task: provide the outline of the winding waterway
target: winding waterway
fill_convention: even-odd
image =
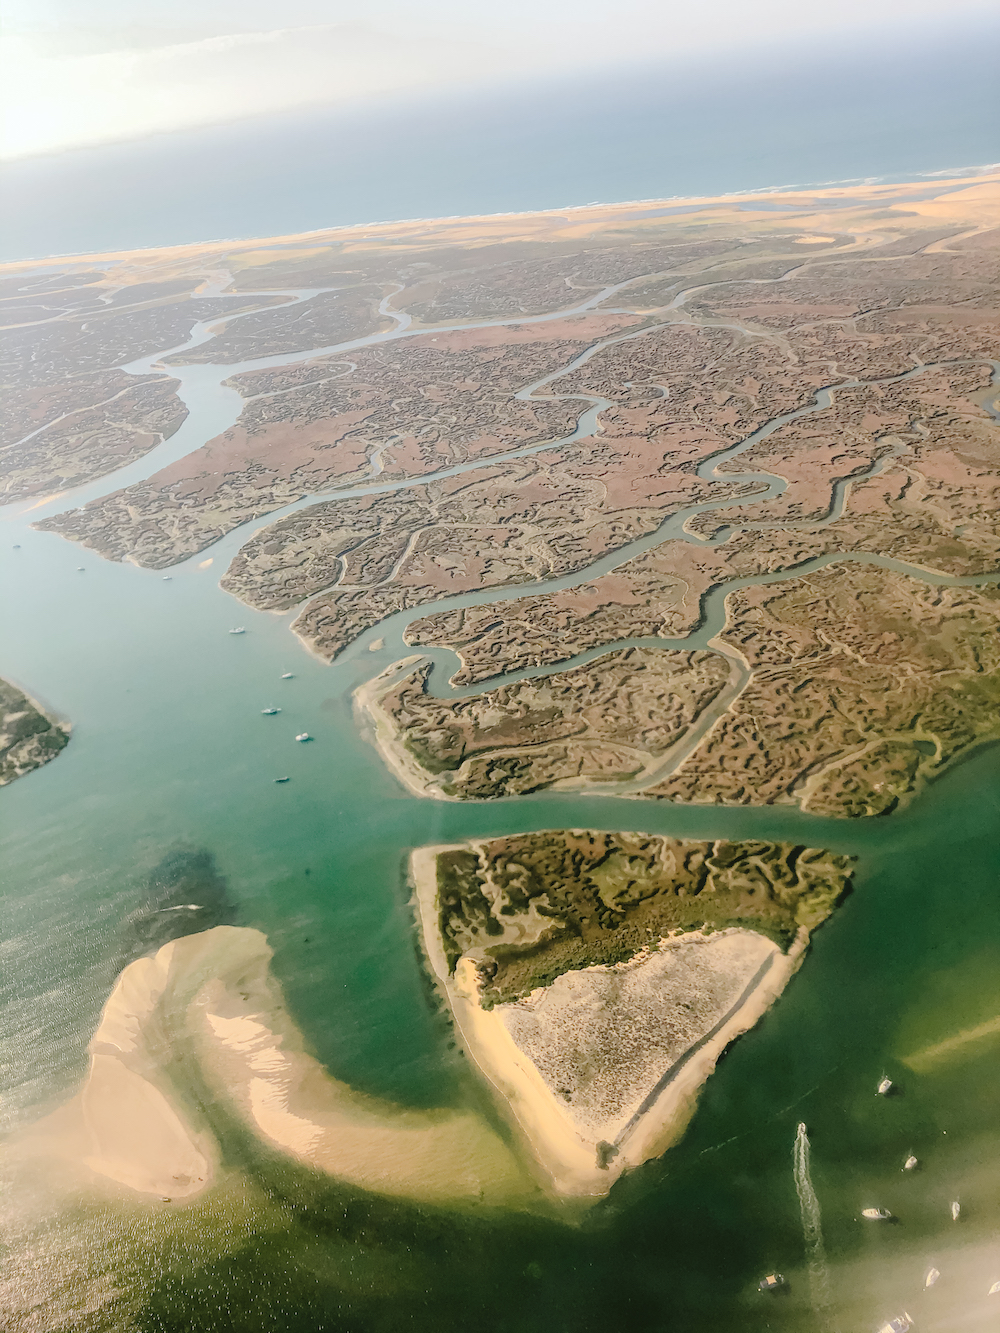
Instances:
[[[205,1277],[212,1245],[180,1229],[170,1263],[154,1248],[148,1328],[274,1327],[259,1313],[219,1325],[219,1289],[236,1308],[283,1311],[288,1328],[545,1330],[814,1328],[801,1221],[788,1144],[798,1122],[809,1123],[812,1198],[821,1199],[832,1303],[869,1324],[903,1300],[926,1253],[948,1254],[946,1201],[962,1192],[964,1240],[988,1271],[998,1189],[993,1115],[999,1075],[989,1045],[918,1078],[899,1062],[907,1053],[1000,1010],[998,751],[975,755],[891,820],[822,821],[790,808],[714,809],[564,792],[488,803],[445,803],[414,798],[394,781],[352,715],[351,691],[407,651],[401,634],[427,607],[388,618],[327,667],[305,652],[288,630],[289,618],[245,609],[217,586],[230,558],[254,530],[316,499],[406,488],[428,480],[370,481],[289,506],[242,528],[163,574],[104,560],[29,523],[146,477],[233,424],[243,401],[221,381],[235,374],[414,335],[401,316],[395,330],[342,345],[228,365],[176,368],[189,415],[179,433],[138,462],[41,507],[7,507],[0,545],[8,612],[0,671],[73,721],[73,741],[59,759],[4,791],[4,855],[8,884],[4,1018],[11,1056],[4,1109],[11,1123],[59,1103],[84,1073],[86,1041],[127,950],[127,922],[146,906],[150,870],[179,846],[212,854],[241,923],[263,929],[275,950],[275,970],[311,1046],[338,1078],[406,1105],[433,1106],[479,1097],[420,974],[403,880],[406,851],[418,844],[558,826],[637,829],[680,836],[796,839],[859,856],[855,893],[815,939],[810,958],[773,1014],[733,1049],[709,1084],[683,1144],[620,1183],[587,1220],[448,1217],[346,1197],[336,1186],[306,1181],[250,1143],[232,1149],[246,1179],[251,1220],[224,1278]],[[713,501],[675,514],[653,533],[565,578],[449,598],[437,606],[471,605],[576,585],[669,538],[687,538],[685,520]],[[79,1202],[54,1204],[49,1226],[66,1247],[98,1243]],[[658,647],[703,646],[722,628],[724,588],[705,598],[701,628],[687,640],[634,640]],[[906,1220],[892,1235],[860,1231],[855,1215],[875,1197]],[[783,486],[770,474],[717,472],[749,442],[702,462],[702,476],[761,481],[771,496]],[[790,1299],[762,1306],[755,1279],[770,1266],[792,1275]],[[595,401],[560,448],[594,431],[604,400]],[[350,1283],[326,1269],[328,1263],[393,1274]],[[831,401],[825,388],[812,404],[767,424],[752,439]],[[887,1068],[905,1093],[887,1102],[872,1091]],[[927,1163],[921,1175],[902,1180],[898,1163],[911,1150]],[[785,574],[736,580],[730,587],[793,576],[839,557],[826,556]],[[938,577],[867,555],[863,559],[940,583],[981,582]],[[848,482],[834,491],[828,523],[842,508]],[[309,1198],[313,1222],[292,1215],[300,1199]],[[616,292],[612,287],[573,309],[590,309]],[[448,672],[456,658],[438,650],[429,655]],[[499,461],[555,446],[551,442],[504,454]],[[13,1230],[28,1235],[29,1199]],[[146,372],[168,349],[127,369]],[[185,347],[212,336],[200,324]],[[550,670],[606,653],[607,645]]]

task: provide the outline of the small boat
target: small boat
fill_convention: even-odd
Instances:
[[[877,1094],[883,1096],[887,1096],[891,1091],[894,1085],[891,1080],[884,1074],[877,1086]]]
[[[77,572],[85,572],[85,567],[77,567]]]
[[[292,672],[287,672],[282,674],[280,678],[284,680],[295,678]]]
[[[960,1202],[956,1200],[951,1203],[951,1208],[950,1208],[952,1220],[956,1222],[959,1220],[961,1211],[961,1206]]]
[[[299,742],[307,742],[312,740],[311,734],[304,732],[296,735],[295,740]]]
[[[162,581],[172,581],[172,576],[163,576]]]
[[[998,1281],[993,1283],[989,1290],[987,1294],[990,1295],[1000,1295],[1000,1281]]]
[[[285,776],[279,777],[272,780],[277,784],[282,784],[287,783],[291,780],[289,776]]]
[[[892,1220],[893,1216],[890,1211],[880,1208],[866,1208],[861,1211],[861,1216],[866,1219],[871,1220],[885,1221]]]
[[[237,625],[235,629],[232,629],[228,632],[231,634],[246,634],[246,630],[244,629],[242,625]]]
[[[269,716],[279,714],[281,709],[273,706],[261,710],[262,715]]]
[[[913,1171],[918,1165],[918,1160],[915,1155],[911,1154],[905,1160],[902,1170],[907,1171]]]
[[[877,1333],[907,1333],[911,1327],[913,1322],[912,1318],[905,1311],[902,1315],[887,1321],[878,1328]]]
[[[762,1292],[774,1292],[786,1286],[786,1280],[784,1276],[778,1273],[772,1273],[761,1279],[758,1285],[758,1290]]]
[[[939,1271],[935,1267],[931,1267],[926,1273],[924,1283],[924,1288],[928,1289],[935,1285],[941,1275]]]

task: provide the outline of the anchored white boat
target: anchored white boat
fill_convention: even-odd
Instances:
[[[932,1288],[941,1276],[939,1270],[932,1266],[926,1273],[924,1283],[924,1289]]]
[[[232,635],[243,635],[246,631],[244,627],[235,627],[228,632]]]
[[[162,581],[172,581],[172,576],[163,576]]]
[[[883,1096],[888,1096],[894,1085],[887,1075],[883,1075],[877,1087],[877,1094]]]
[[[282,674],[280,678],[284,680],[295,678],[292,672],[287,672]]]
[[[892,1220],[893,1216],[889,1210],[878,1208],[867,1208],[862,1210],[861,1215],[864,1219],[871,1220],[885,1221]]]
[[[774,1292],[786,1286],[786,1280],[784,1276],[778,1273],[772,1273],[761,1279],[758,1285],[758,1290],[762,1292]]]
[[[289,776],[282,776],[274,779],[275,784],[282,784],[287,783],[291,780]]]
[[[912,1154],[906,1158],[902,1169],[906,1171],[913,1171],[918,1165],[918,1159]]]
[[[299,742],[307,742],[312,740],[311,734],[305,732],[295,735],[295,740]]]
[[[280,713],[281,709],[273,706],[261,710],[262,715],[270,716]]]
[[[956,1200],[951,1203],[951,1214],[952,1220],[957,1222],[959,1220],[961,1211],[961,1206],[960,1202]]]
[[[913,1323],[912,1319],[905,1311],[903,1314],[886,1322],[879,1327],[876,1333],[907,1333]]]

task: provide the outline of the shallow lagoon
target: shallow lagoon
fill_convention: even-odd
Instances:
[[[626,1179],[587,1217],[488,1218],[357,1198],[286,1165],[229,1127],[225,1194],[167,1218],[144,1206],[58,1199],[46,1232],[68,1265],[78,1247],[99,1270],[131,1267],[145,1247],[142,1328],[272,1328],[276,1308],[291,1328],[376,1328],[607,1329],[626,1317],[634,1328],[816,1327],[803,1272],[804,1242],[791,1165],[796,1123],[807,1122],[836,1306],[862,1326],[908,1299],[931,1260],[946,1275],[930,1298],[958,1303],[970,1328],[988,1327],[965,1301],[1000,1276],[1000,1252],[972,1260],[998,1224],[995,1111],[1000,1079],[996,1041],[985,1037],[916,1075],[900,1060],[999,1013],[1000,749],[988,749],[956,768],[900,815],[862,823],[817,820],[792,810],[716,810],[563,795],[486,804],[429,803],[407,795],[388,774],[352,715],[349,691],[392,657],[358,645],[331,668],[304,654],[281,617],[247,611],[217,588],[218,567],[182,566],[172,577],[109,563],[20,523],[5,525],[2,555],[9,595],[4,671],[74,720],[74,738],[60,759],[3,792],[11,968],[5,1015],[13,1038],[8,1107],[59,1104],[85,1071],[84,1048],[115,975],[132,946],[128,919],[147,905],[149,872],[178,846],[211,853],[238,923],[262,928],[276,950],[275,969],[311,1046],[333,1073],[359,1088],[417,1107],[481,1099],[422,977],[403,877],[406,851],[416,844],[554,826],[624,827],[688,836],[796,838],[860,856],[854,893],[816,937],[809,959],[774,1011],[731,1051],[705,1089],[696,1119],[680,1147]],[[767,1303],[753,1291],[758,1273],[775,1265],[794,1279],[790,1298]],[[854,1219],[872,1200],[899,1213],[900,1226],[872,1231]],[[957,1238],[947,1203],[962,1197],[964,1261],[949,1256]],[[873,1087],[885,1069],[902,1085],[898,1099],[876,1099]],[[899,1172],[910,1150],[925,1164],[912,1178]],[[959,1262],[976,1265],[966,1282],[954,1276]],[[104,1246],[113,1217],[122,1242]],[[303,728],[317,738],[311,746],[293,743]],[[26,1197],[25,1224],[39,1199]]]
[[[218,1185],[190,1207],[171,1209],[91,1187],[40,1160],[7,1159],[20,1190],[13,1214],[13,1300],[49,1311],[30,1328],[291,1329],[566,1330],[867,1327],[920,1299],[921,1328],[991,1328],[986,1288],[1000,1277],[995,1111],[1000,1085],[997,1037],[986,1036],[911,1069],[904,1060],[1000,1014],[1000,748],[983,751],[956,768],[900,815],[857,823],[817,819],[790,809],[696,809],[614,797],[550,795],[492,803],[440,803],[412,797],[390,775],[353,714],[350,692],[400,655],[402,618],[368,632],[331,667],[307,655],[282,617],[251,611],[221,591],[217,581],[248,528],[163,574],[111,563],[27,524],[38,513],[6,511],[0,530],[6,629],[0,671],[74,723],[74,738],[59,759],[2,792],[7,935],[3,1023],[8,1045],[4,1113],[13,1126],[62,1103],[85,1073],[85,1047],[116,975],[137,949],[136,922],[159,906],[164,860],[199,853],[219,917],[264,931],[292,1011],[318,1058],[353,1087],[411,1106],[490,1105],[455,1048],[419,960],[405,880],[406,854],[416,845],[556,826],[637,829],[677,836],[793,839],[859,856],[854,892],[817,936],[805,965],[773,1012],[730,1052],[704,1090],[697,1116],[679,1147],[621,1181],[586,1217],[571,1208],[506,1215],[405,1205],[351,1192],[290,1165],[217,1116],[227,1167]],[[798,1122],[807,1123],[829,1267],[830,1310],[811,1295],[792,1155]],[[211,368],[198,368],[191,385],[206,390],[186,448],[218,429]],[[791,1295],[772,1300],[756,1294],[758,1276],[776,1266],[791,1278]],[[891,1207],[900,1225],[873,1229],[856,1220],[861,1207]],[[883,1101],[873,1091],[884,1071],[898,1081],[902,1095]],[[933,1263],[944,1275],[931,1294],[920,1296],[923,1273]],[[105,1312],[73,1325],[70,1312],[89,1304]],[[108,478],[60,504],[113,489]],[[900,1164],[912,1151],[923,1169],[904,1177]],[[958,1196],[965,1211],[957,1231],[947,1209]]]

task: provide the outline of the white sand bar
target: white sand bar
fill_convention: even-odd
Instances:
[[[414,1110],[366,1096],[333,1077],[309,1054],[270,971],[271,951],[264,936],[256,930],[222,926],[172,942],[123,969],[90,1046],[91,1068],[79,1096],[31,1132],[36,1148],[76,1161],[105,1178],[138,1193],[180,1201],[202,1192],[226,1163],[205,1102],[204,1090],[270,1147],[309,1168],[371,1191],[423,1200],[519,1203],[538,1189],[513,1152],[475,1111],[466,1109]]]

